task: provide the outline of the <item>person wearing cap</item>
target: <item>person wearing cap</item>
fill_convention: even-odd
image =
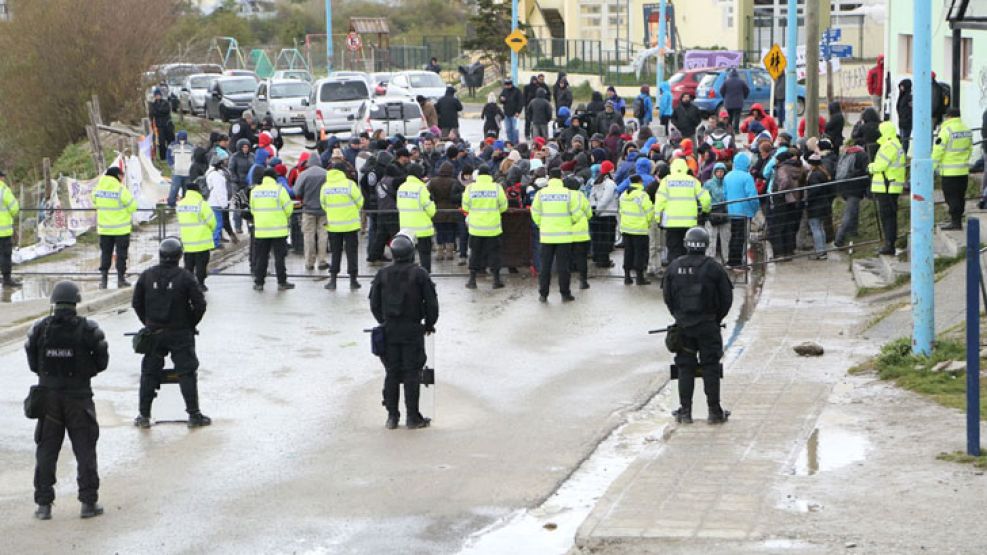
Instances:
[[[601,134],[608,134],[612,132],[615,124],[617,127],[618,135],[623,132],[625,127],[623,118],[617,108],[613,100],[607,100],[604,104],[604,111],[597,115],[595,123],[597,131]]]
[[[273,169],[269,168],[264,171],[261,183],[250,191],[249,207],[254,223],[255,253],[254,276],[254,291],[262,291],[267,273],[269,258],[273,250],[279,291],[294,289],[294,284],[288,282],[285,261],[287,250],[286,240],[289,234],[289,222],[293,212],[293,203],[287,190],[277,182],[277,174]]]
[[[5,180],[6,175],[4,171],[0,169],[0,273],[3,287],[11,288],[20,286],[21,282],[12,277],[13,224],[20,211],[19,203],[11,188],[7,184]]]
[[[92,193],[92,203],[97,212],[97,227],[101,256],[99,270],[101,274],[100,289],[106,289],[108,280],[108,274],[115,250],[119,287],[129,287],[130,283],[126,279],[127,258],[132,227],[132,215],[137,209],[137,205],[130,191],[121,181],[121,169],[115,166],[109,168],[99,180]]]
[[[436,211],[436,206],[432,200],[427,186],[422,180],[425,176],[424,168],[420,164],[412,163],[408,165],[408,175],[404,182],[397,190],[397,208],[399,215],[399,227],[405,231],[410,231],[414,233],[421,266],[431,274],[431,262],[432,240],[435,230],[432,220]]]
[[[211,250],[215,249],[214,231],[220,227],[214,212],[200,192],[198,182],[191,182],[189,186],[186,196],[177,204],[176,211],[180,232],[180,237],[184,247],[184,268],[196,276],[201,291],[208,291],[205,282]]]
[[[420,413],[419,406],[421,372],[426,360],[424,337],[433,333],[439,316],[439,305],[435,287],[428,272],[415,263],[415,240],[412,232],[400,231],[393,239],[391,246],[394,262],[377,273],[373,281],[369,297],[371,311],[375,319],[383,328],[383,352],[380,356],[386,370],[383,392],[383,404],[388,414],[385,427],[390,430],[397,429],[400,418],[399,405],[401,386],[403,382],[407,429],[418,429],[428,427],[431,421]]]
[[[516,146],[519,141],[518,118],[525,106],[524,99],[521,92],[514,84],[510,78],[504,80],[503,87],[499,95],[498,99],[502,106],[505,115],[504,120],[506,139]]]
[[[152,404],[160,385],[166,357],[170,355],[186,407],[189,428],[211,425],[211,419],[200,412],[197,379],[199,362],[195,349],[195,338],[198,326],[205,314],[207,304],[200,285],[191,273],[178,265],[184,251],[181,241],[170,236],[161,242],[158,249],[159,263],[144,271],[136,283],[131,305],[145,330],[154,336],[152,344],[143,354],[138,400],[140,411],[133,424],[140,429],[150,429]]]
[[[325,177],[319,193],[319,200],[322,213],[321,219],[328,234],[331,252],[330,279],[325,288],[331,291],[336,289],[337,277],[341,269],[341,261],[344,249],[347,257],[347,271],[350,278],[350,289],[355,290],[361,287],[358,281],[358,234],[361,226],[360,212],[364,205],[364,198],[359,186],[345,174],[345,164],[337,164],[324,173]],[[309,183],[302,183],[307,188]]]
[[[175,130],[171,115],[172,111],[170,102],[164,98],[160,88],[153,89],[153,100],[149,107],[149,113],[148,117],[152,121],[158,141],[158,160],[167,160],[167,151],[168,147],[175,139]]]
[[[550,289],[553,261],[559,277],[559,286],[563,303],[575,300],[571,293],[570,284],[570,257],[573,238],[573,230],[585,217],[579,192],[568,190],[561,179],[561,168],[551,166],[548,171],[549,180],[546,187],[536,192],[531,208],[532,221],[539,229],[540,252],[539,301],[546,303]]]
[[[37,445],[34,484],[35,518],[49,521],[55,496],[56,471],[59,454],[67,431],[76,458],[77,468],[78,498],[82,505],[80,514],[81,518],[91,518],[104,513],[98,502],[99,481],[96,448],[99,432],[90,380],[108,367],[109,358],[108,346],[103,332],[96,322],[78,315],[77,306],[81,301],[79,287],[71,281],[60,281],[54,287],[51,295],[52,313],[34,324],[29,332],[25,348],[29,369],[38,376],[36,413],[33,417],[38,419],[34,436]]]
[[[589,222],[592,216],[592,212],[588,195],[583,193],[581,189],[585,182],[575,174],[569,174],[562,182],[579,201],[579,209],[582,213],[582,217],[572,225],[572,235],[570,267],[579,274],[580,282],[579,288],[583,290],[591,288],[588,279],[588,259],[590,252],[590,244],[591,240]]]

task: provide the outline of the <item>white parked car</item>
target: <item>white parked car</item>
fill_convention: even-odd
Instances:
[[[406,71],[393,74],[387,86],[387,95],[392,96],[402,96],[414,98],[418,96],[423,96],[434,101],[445,95],[447,85],[437,74],[427,71]]]
[[[214,81],[222,75],[211,73],[200,73],[187,76],[179,89],[179,109],[184,113],[190,113],[194,115],[204,115],[206,111],[206,98],[209,94],[209,90]]]
[[[416,136],[422,131],[426,129],[426,123],[420,107],[415,101],[410,99],[384,98],[378,97],[364,104],[353,117],[351,133],[357,135],[363,132],[370,134],[378,130],[383,130],[386,136],[391,136],[399,133],[407,137]]]
[[[275,71],[271,78],[273,80],[299,80],[312,83],[313,78],[310,72],[304,69],[291,69],[287,70],[281,70]]]
[[[362,105],[371,99],[371,90],[367,80],[358,76],[349,77],[345,76],[341,77],[335,75],[326,79],[322,79],[316,82],[311,92],[306,119],[306,129],[309,137],[319,131],[334,132],[351,130],[355,116]]]
[[[272,79],[263,82],[259,85],[251,105],[252,110],[257,118],[263,119],[267,114],[271,116],[276,126],[281,127],[305,127],[306,114],[312,87],[308,82],[294,79]]]

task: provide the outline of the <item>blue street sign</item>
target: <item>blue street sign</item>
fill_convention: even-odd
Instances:
[[[852,45],[846,44],[834,44],[829,47],[832,57],[839,58],[848,58],[853,56],[853,50]]]
[[[824,61],[832,57],[832,53],[830,45],[824,43],[820,44],[819,53],[819,58]]]
[[[839,41],[842,37],[842,32],[841,28],[828,28],[823,34],[823,42],[830,43]]]

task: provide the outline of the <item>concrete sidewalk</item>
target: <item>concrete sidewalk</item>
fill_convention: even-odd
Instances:
[[[747,543],[754,549],[766,547],[763,542],[771,538],[768,513],[777,511],[771,492],[775,480],[792,465],[808,439],[835,383],[845,374],[845,370],[876,349],[871,343],[853,339],[851,331],[865,316],[864,308],[854,300],[855,288],[844,261],[832,258],[828,261],[801,260],[771,267],[756,311],[724,360],[723,405],[734,413],[725,426],[710,426],[704,422],[703,395],[698,384],[694,406],[695,425],[675,425],[668,440],[650,445],[605,494],[577,533],[576,546],[591,552],[662,551],[703,552],[722,541]],[[799,358],[791,348],[804,341],[815,341],[826,348],[822,358]]]

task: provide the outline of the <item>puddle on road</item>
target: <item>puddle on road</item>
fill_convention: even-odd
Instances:
[[[864,459],[869,446],[867,440],[861,435],[836,427],[816,428],[810,436],[796,462],[794,470],[794,475],[809,476],[841,468]]]

